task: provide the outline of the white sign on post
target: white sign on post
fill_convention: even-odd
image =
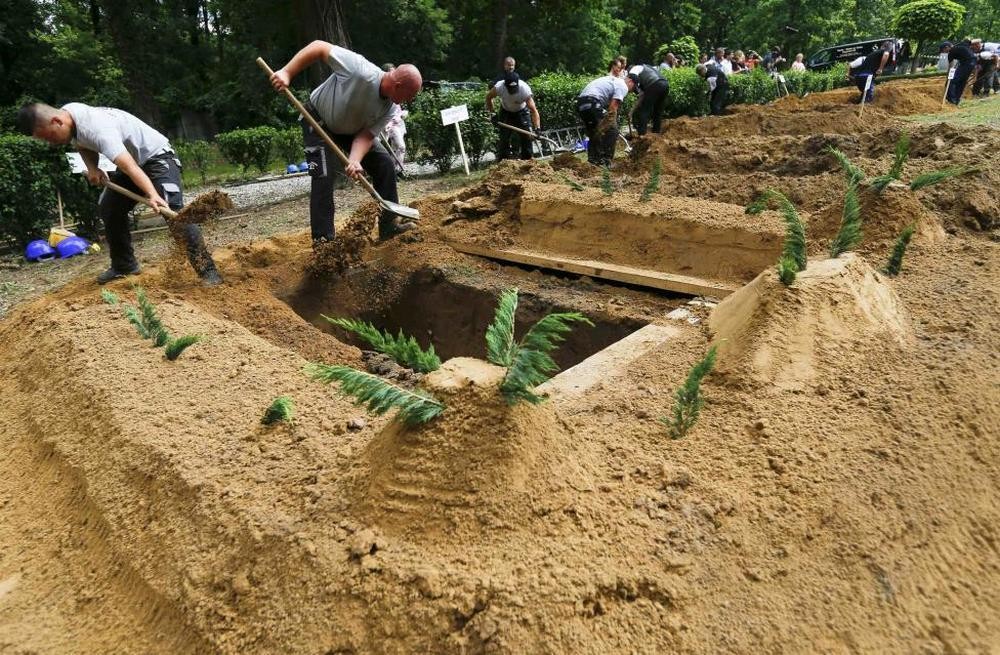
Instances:
[[[447,108],[440,111],[443,126],[448,126],[454,123],[455,127],[465,172],[468,177],[470,174],[467,157],[464,148],[464,144],[460,128],[460,122],[469,119],[468,106],[464,104]]]

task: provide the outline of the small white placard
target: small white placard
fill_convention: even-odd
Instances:
[[[953,80],[955,76],[957,69],[953,67],[949,71],[948,76],[948,80]]]
[[[77,152],[71,152],[66,154],[72,173],[82,173],[86,172],[86,165],[83,160],[81,155]],[[98,165],[101,170],[108,171],[113,171],[117,168],[115,164],[103,155],[99,155],[99,160]]]
[[[443,126],[451,125],[458,122],[468,120],[469,116],[467,105],[463,104],[463,105],[454,106],[440,111]]]
[[[779,83],[785,84],[786,82],[786,80],[784,76],[780,74],[778,76]]]

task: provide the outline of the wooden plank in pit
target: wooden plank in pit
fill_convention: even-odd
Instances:
[[[733,292],[735,287],[699,278],[589,260],[578,260],[515,249],[494,249],[474,244],[450,241],[449,245],[459,252],[510,262],[566,272],[641,286],[694,295],[706,295],[721,298]]]

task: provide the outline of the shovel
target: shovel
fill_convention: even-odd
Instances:
[[[861,101],[858,115],[859,119],[862,116],[868,92],[873,82],[874,74],[868,76],[864,89],[862,92]]]
[[[131,191],[119,185],[109,181],[105,181],[104,185],[108,188],[135,201],[149,206],[166,218],[172,220],[177,218],[178,213],[163,207],[154,207],[147,198]]]
[[[287,87],[283,91],[290,102],[294,105],[301,115],[323,139],[327,145],[338,157],[345,167],[349,164],[348,158],[332,139]],[[363,176],[357,179],[382,208],[401,217],[417,220],[419,216],[419,210],[386,200],[377,192],[367,178]],[[258,57],[256,63],[267,73],[269,78],[275,73],[262,58]]]
[[[380,142],[394,160],[400,177],[408,178],[403,165],[399,158],[393,150],[390,143],[383,134],[379,134],[379,140]]]
[[[569,152],[569,150],[552,139],[534,133],[502,122],[498,122],[497,125],[527,136],[533,139],[547,141],[553,149],[553,152],[561,153],[562,152]]]

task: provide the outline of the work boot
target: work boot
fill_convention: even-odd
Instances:
[[[217,270],[213,268],[208,270],[200,276],[203,286],[210,287],[219,285],[223,283],[223,279]]]
[[[416,228],[415,224],[411,222],[404,222],[398,217],[393,220],[388,229],[384,231],[380,229],[379,241],[386,241],[398,235]]]
[[[99,285],[103,285],[113,280],[131,275],[135,275],[140,272],[140,268],[137,263],[133,268],[127,271],[121,271],[112,267],[109,268],[97,276],[97,281]]]

